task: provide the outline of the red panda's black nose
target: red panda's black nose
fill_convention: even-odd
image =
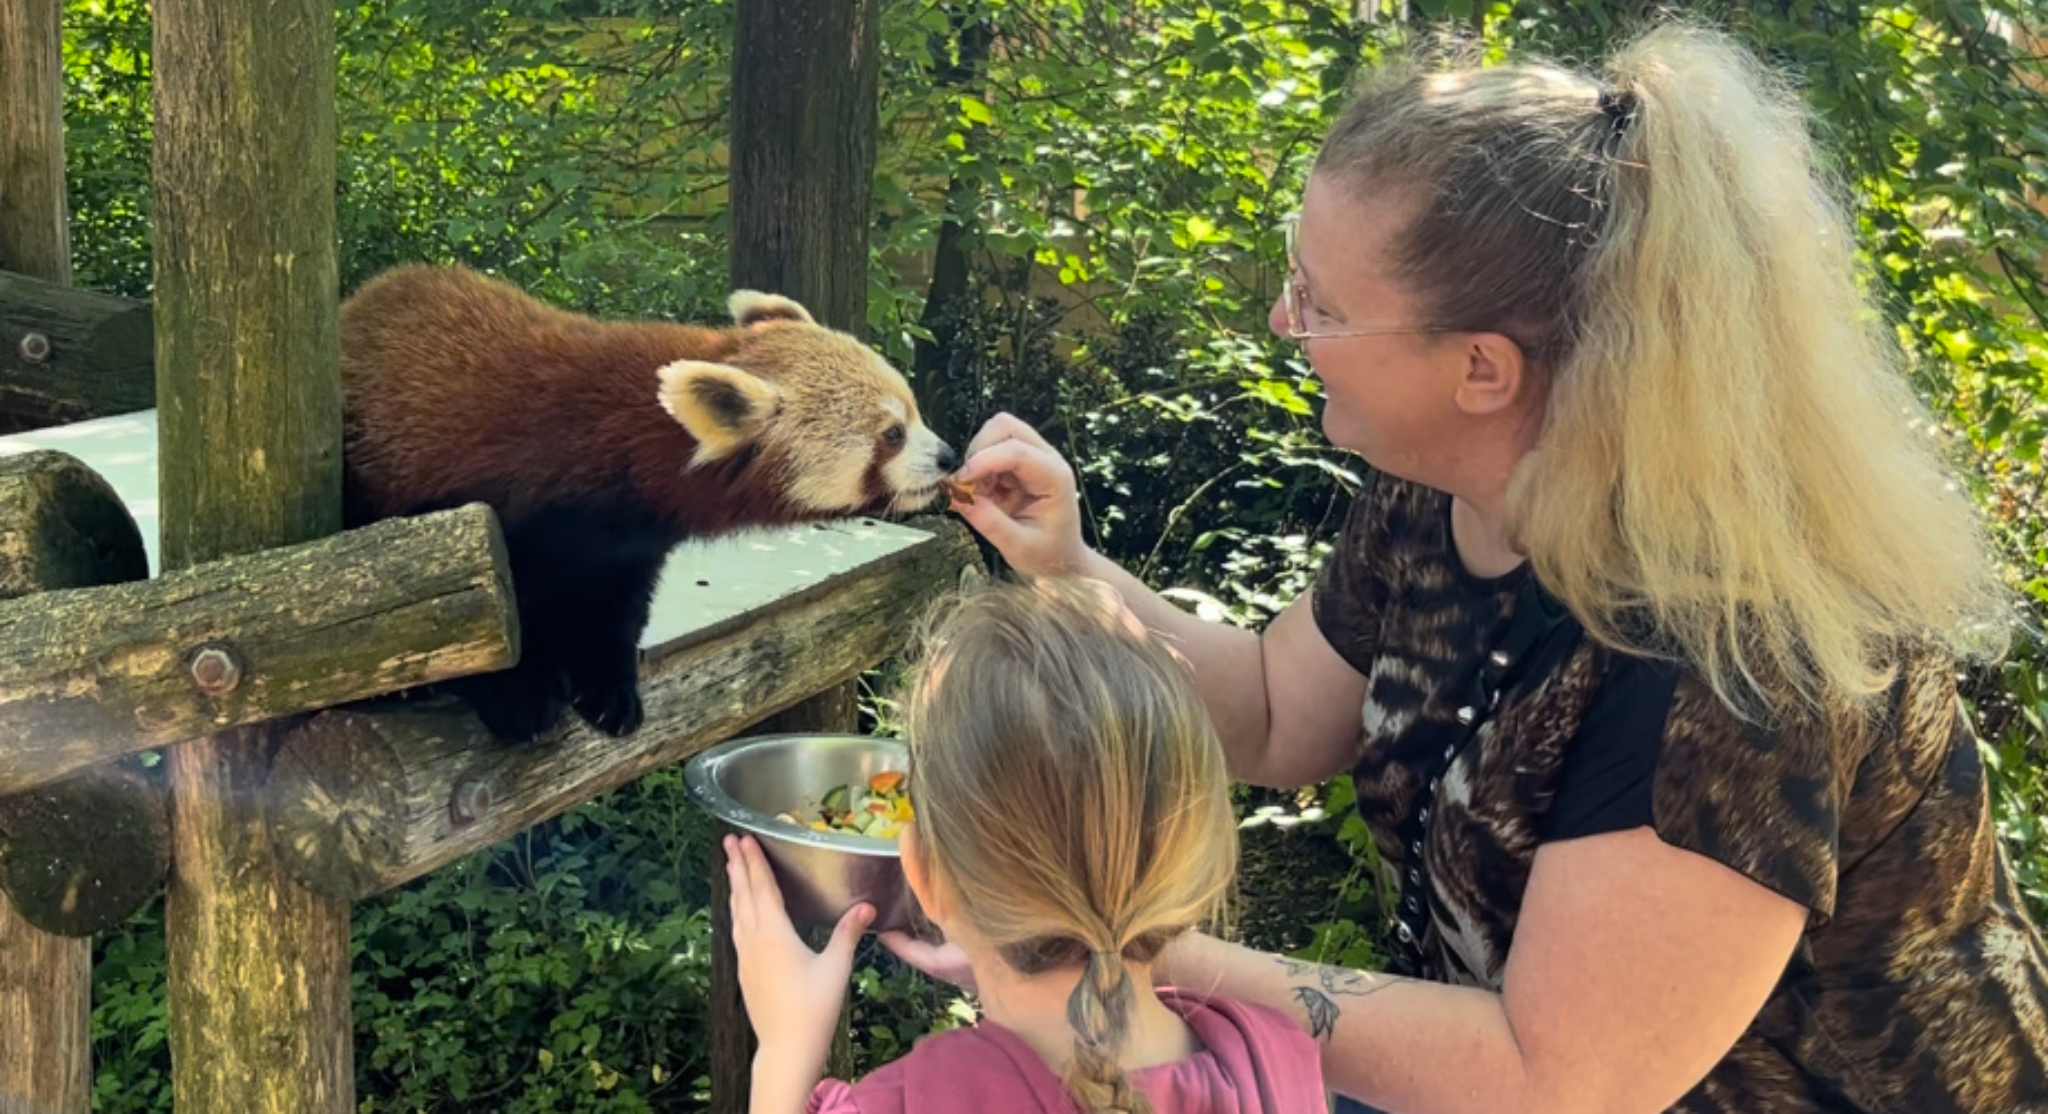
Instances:
[[[959,456],[951,446],[941,442],[936,455],[936,464],[941,473],[950,473],[954,471],[960,462]]]

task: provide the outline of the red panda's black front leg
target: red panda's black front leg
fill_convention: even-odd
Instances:
[[[609,575],[593,580],[582,599],[583,611],[577,621],[575,644],[567,660],[575,710],[588,724],[615,737],[627,736],[640,728],[645,714],[638,686],[640,643],[646,627],[664,553],[618,564]]]
[[[638,729],[644,716],[638,689],[638,646],[647,623],[654,586],[673,541],[656,518],[637,506],[583,503],[545,507],[505,520],[505,539],[521,626],[521,661],[513,669],[476,680],[472,702],[487,727],[505,741],[522,741],[553,727],[565,707],[572,707],[593,727],[617,737]]]

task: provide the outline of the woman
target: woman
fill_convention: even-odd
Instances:
[[[1166,953],[1160,980],[1288,1009],[1323,1046],[1326,1075],[1340,1095],[1401,1114],[1585,1111],[2011,1111],[2048,1109],[2048,952],[2025,916],[1995,839],[1975,740],[1956,703],[1954,661],[1996,651],[2006,608],[1971,507],[1944,474],[1853,272],[1852,224],[1820,183],[1799,103],[1741,50],[1714,33],[1668,25],[1620,50],[1601,80],[1546,66],[1378,73],[1334,126],[1307,183],[1274,329],[1298,340],[1325,391],[1324,432],[1374,470],[1317,582],[1259,634],[1195,621],[1081,542],[1071,470],[1035,432],[1006,415],[987,424],[960,475],[983,493],[955,508],[1023,574],[1081,573],[1108,581],[1191,661],[1239,779],[1295,787],[1350,769],[1397,899],[1399,952],[1385,974],[1310,966],[1196,935]],[[893,935],[899,955],[939,972],[947,955]]]

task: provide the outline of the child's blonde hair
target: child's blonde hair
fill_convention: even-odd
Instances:
[[[916,832],[925,862],[957,898],[964,919],[1022,975],[1074,967],[1085,971],[1067,1007],[1077,1041],[1066,1084],[1090,1112],[1148,1110],[1118,1063],[1137,993],[1124,961],[1150,962],[1177,935],[1220,914],[1236,872],[1237,842],[1223,752],[1185,664],[1090,582],[1039,580],[1029,586],[999,582],[962,594],[936,615],[922,671],[903,704]]]
[[[1732,709],[1754,715],[1864,710],[1889,686],[1902,649],[1930,645],[1959,654],[2000,649],[2009,612],[1976,512],[1937,454],[1884,322],[1858,283],[1854,222],[1815,157],[1806,108],[1780,78],[1724,34],[1671,21],[1623,46],[1598,78],[1536,61],[1502,67],[1389,65],[1370,75],[1327,139],[1314,171],[1353,198],[1403,197],[1419,209],[1390,252],[1392,266],[1418,289],[1429,324],[1506,333],[1555,375],[1545,430],[1510,487],[1511,506],[1534,569],[1595,635],[1614,645],[1671,652],[1691,664]],[[1641,645],[1635,616],[1650,619],[1658,646]]]

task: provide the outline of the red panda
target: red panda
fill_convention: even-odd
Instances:
[[[501,518],[518,606],[522,651],[515,667],[451,683],[497,738],[526,742],[553,727],[568,706],[598,730],[622,737],[641,725],[637,651],[663,562],[682,539],[852,515],[903,513],[931,503],[958,456],[923,423],[906,380],[883,357],[845,333],[819,326],[801,304],[780,296],[740,290],[729,297],[730,326],[712,327],[653,321],[604,321],[552,307],[505,283],[460,267],[403,265],[365,282],[340,308],[346,525],[484,502]]]

